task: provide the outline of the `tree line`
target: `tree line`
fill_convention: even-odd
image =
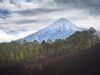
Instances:
[[[54,41],[49,40],[47,41],[43,41],[40,43],[37,41],[36,40],[32,42],[25,42],[22,44],[21,44],[17,42],[13,41],[9,43],[0,43],[0,62],[5,62],[9,63],[13,62],[28,61],[32,62],[33,61],[39,61],[42,56],[51,58],[55,58],[61,56],[69,54],[79,53],[84,51],[86,49],[99,42],[100,40],[99,36],[96,34],[96,30],[94,28],[90,28],[90,29],[82,31],[83,32],[78,31],[74,33],[74,34],[69,37],[65,39],[57,39]]]

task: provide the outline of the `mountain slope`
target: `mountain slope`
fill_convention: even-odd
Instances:
[[[85,29],[78,27],[67,20],[63,18],[61,18],[55,22],[47,27],[39,31],[28,36],[24,38],[20,39],[20,41],[25,40],[28,42],[32,42],[32,41],[36,40],[40,42],[44,41],[43,40],[47,41],[48,40],[64,39],[64,38],[68,37],[77,31],[81,31]]]

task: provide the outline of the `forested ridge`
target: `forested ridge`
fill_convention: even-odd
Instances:
[[[86,49],[99,42],[100,41],[99,37],[96,33],[96,30],[94,28],[90,28],[90,29],[80,32],[78,31],[74,33],[74,34],[69,37],[65,39],[58,39],[54,41],[49,40],[47,41],[42,41],[42,43],[40,43],[37,41],[29,42],[25,42],[25,40],[23,44],[22,44],[13,41],[9,43],[1,43],[0,46],[0,59],[1,63],[5,61],[7,62],[5,63],[17,62],[24,61],[22,60],[30,61],[39,60],[41,56],[42,57],[48,57],[52,58],[50,57],[54,58],[68,54],[80,53],[81,52],[85,49]]]
[[[54,41],[49,40],[47,41],[43,41],[40,43],[37,41],[36,40],[32,42],[26,42],[24,39],[24,43],[20,43],[15,41],[13,41],[9,43],[0,43],[0,70],[1,74],[3,71],[6,75],[6,70],[10,75],[13,71],[15,74],[17,68],[21,68],[18,71],[18,73],[29,73],[28,75],[30,75],[30,73],[36,73],[36,72],[41,73],[41,71],[45,70],[46,67],[49,67],[48,70],[50,67],[51,66],[51,70],[53,66],[52,65],[57,65],[54,63],[61,63],[58,61],[56,61],[61,59],[63,62],[63,56],[65,61],[69,60],[67,61],[69,61],[71,56],[74,57],[74,55],[81,54],[86,55],[84,54],[87,53],[87,49],[90,48],[96,44],[100,42],[100,37],[97,33],[97,32],[94,28],[90,28],[90,29],[80,32],[78,31],[74,33],[74,34],[69,37],[65,39],[58,39]],[[67,66],[66,66],[68,70],[68,65],[66,62]],[[77,57],[80,58],[82,57]],[[23,74],[26,75],[28,74]],[[83,55],[79,55],[81,56]],[[83,56],[82,58],[84,58]],[[60,69],[59,67],[58,69]],[[44,75],[46,75],[45,73]],[[65,59],[66,57],[66,60]]]

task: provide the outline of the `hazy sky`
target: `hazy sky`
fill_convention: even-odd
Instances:
[[[37,31],[42,28],[46,27],[47,26],[58,19],[63,17],[67,19],[78,26],[83,27],[84,27],[88,28],[92,26],[93,27],[98,30],[100,30],[100,0],[0,0],[0,42],[7,42],[9,41],[18,39],[30,34]],[[24,2],[27,1],[29,2]]]

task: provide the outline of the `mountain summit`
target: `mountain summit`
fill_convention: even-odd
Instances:
[[[84,29],[85,28],[81,28],[75,25],[69,21],[64,18],[61,18],[59,19],[55,22],[51,24],[47,27],[42,29],[37,32],[25,37],[25,38],[20,39],[19,41],[26,40],[26,42],[31,42],[35,40],[39,41],[40,42],[44,41],[43,40],[47,41],[48,40],[53,40],[53,41],[57,39],[63,39],[70,36],[71,35],[77,31],[83,31]]]

